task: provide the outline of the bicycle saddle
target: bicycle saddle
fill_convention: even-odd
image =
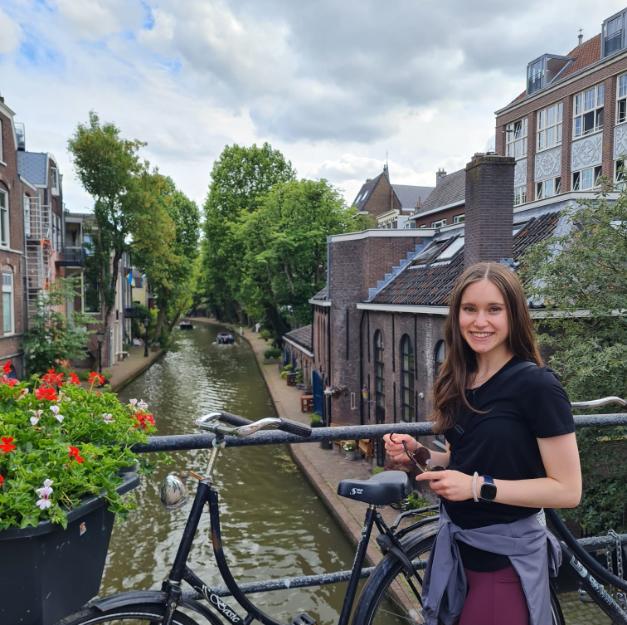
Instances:
[[[412,490],[412,485],[407,474],[401,471],[385,471],[365,480],[343,480],[339,483],[337,492],[341,496],[371,504],[378,505],[386,505],[392,503],[398,502],[407,497]]]

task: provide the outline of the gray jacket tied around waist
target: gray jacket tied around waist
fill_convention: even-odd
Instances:
[[[530,615],[530,625],[551,625],[551,611],[548,575],[555,576],[561,563],[561,550],[557,540],[538,519],[535,514],[511,523],[495,524],[474,529],[462,529],[451,521],[443,507],[441,507],[438,533],[428,562],[423,589],[424,615],[426,625],[453,625],[461,613],[467,592],[467,581],[456,541],[460,541],[476,548],[509,557],[512,565],[520,578]]]

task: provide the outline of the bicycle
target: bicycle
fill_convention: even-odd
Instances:
[[[253,422],[241,417],[223,412],[207,415],[197,421],[198,426],[215,434],[214,444],[205,476],[193,475],[199,479],[196,493],[171,570],[160,591],[132,591],[94,600],[78,612],[63,619],[58,625],[92,625],[108,623],[148,623],[156,625],[199,625],[187,612],[202,616],[212,625],[223,625],[225,620],[233,625],[248,624],[256,620],[265,625],[282,625],[255,606],[246,595],[250,585],[238,585],[230,570],[223,551],[220,527],[219,494],[210,477],[225,436],[248,436],[262,429],[271,427],[302,436],[310,434],[309,426],[277,418],[268,418]],[[356,599],[359,579],[368,577],[357,602],[351,624],[356,625],[389,625],[395,616],[398,623],[420,623],[422,574],[437,531],[437,515],[435,506],[402,512],[390,526],[385,523],[379,507],[403,500],[413,489],[406,472],[388,471],[364,480],[342,480],[338,487],[338,494],[367,503],[365,518],[352,569],[336,575],[336,579],[349,579],[338,625],[347,625]],[[627,583],[603,568],[581,547],[553,511],[546,511],[561,542],[566,560],[579,574],[587,591],[617,623],[627,623],[627,613],[600,584],[599,579],[627,593]],[[206,503],[209,507],[212,546],[217,565],[228,591],[247,616],[242,617],[235,608],[223,599],[224,594],[208,586],[187,566],[186,562]],[[364,569],[365,554],[374,526],[378,531],[377,543],[386,555],[373,569]],[[551,588],[551,602],[554,625],[564,625],[564,620],[556,593]],[[278,580],[273,587],[316,585],[313,580],[322,576],[313,576],[308,580]],[[314,621],[302,613],[292,621],[293,625],[312,625]],[[186,582],[194,592],[183,592],[182,582]],[[408,526],[401,528],[401,523],[420,516]]]

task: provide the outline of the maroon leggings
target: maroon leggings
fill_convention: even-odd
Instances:
[[[509,567],[493,572],[477,572],[466,569],[468,585],[468,592],[458,625],[529,625],[529,616],[526,601],[519,578],[513,567]]]

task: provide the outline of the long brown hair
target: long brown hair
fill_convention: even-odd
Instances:
[[[462,296],[467,286],[483,280],[488,280],[498,288],[503,297],[507,312],[509,333],[508,346],[514,356],[543,365],[537,344],[522,285],[514,272],[502,264],[491,262],[481,262],[473,265],[464,271],[455,284],[449,298],[449,312],[445,326],[445,341],[446,349],[445,358],[434,384],[434,413],[431,418],[434,422],[434,431],[443,432],[454,425],[455,415],[460,408],[473,409],[466,398],[465,392],[470,376],[477,371],[477,362],[475,353],[468,345],[462,336],[459,325],[459,318]]]

